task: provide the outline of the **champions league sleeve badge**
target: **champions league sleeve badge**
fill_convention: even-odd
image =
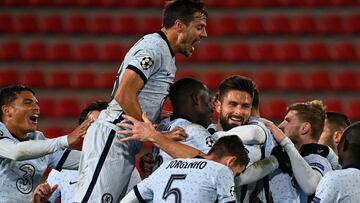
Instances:
[[[149,69],[154,65],[154,61],[151,57],[147,56],[145,57],[143,57],[140,62],[140,64],[144,70],[148,70]]]

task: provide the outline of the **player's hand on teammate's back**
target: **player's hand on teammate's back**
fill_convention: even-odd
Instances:
[[[123,122],[124,123],[117,123],[116,125],[119,127],[125,129],[117,131],[118,134],[122,134],[129,135],[129,137],[120,139],[120,141],[126,142],[127,141],[135,140],[143,142],[150,141],[154,141],[151,139],[153,135],[154,136],[155,136],[160,133],[156,130],[151,122],[147,117],[145,112],[143,112],[142,117],[143,121],[145,122],[139,121],[133,117],[128,115],[122,115],[125,119],[129,120],[132,124]]]
[[[70,148],[73,149],[78,149],[80,141],[83,139],[87,131],[87,130],[91,124],[94,120],[94,118],[88,118],[80,125],[73,130],[68,136],[68,143]]]
[[[167,136],[168,138],[173,140],[176,141],[181,141],[187,138],[187,135],[183,129],[179,127],[177,127],[172,130],[167,132],[163,132],[163,135]]]
[[[279,144],[281,141],[287,137],[281,129],[276,126],[273,122],[266,120],[264,120],[264,125],[265,123],[266,127],[270,129],[274,137]]]
[[[152,153],[148,153],[146,154],[142,156],[141,156],[139,164],[140,166],[141,171],[147,176],[151,175],[154,163],[153,158],[153,157]]]
[[[32,196],[32,200],[31,203],[43,203],[47,202],[47,201],[55,190],[56,190],[58,186],[57,184],[55,185],[51,188],[49,184],[47,183],[42,183],[44,184],[39,184],[35,189]]]

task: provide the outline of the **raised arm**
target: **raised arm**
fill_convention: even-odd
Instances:
[[[240,137],[244,144],[251,144],[249,145],[256,144],[262,144],[264,143],[266,139],[266,135],[263,129],[260,127],[256,125],[244,125],[242,126],[238,126],[233,128],[228,131],[224,131],[216,132],[215,134],[216,136],[220,135],[222,138],[222,136],[231,135],[236,135]]]
[[[122,116],[132,122],[132,124],[124,123],[118,123],[117,125],[122,128],[123,128],[128,130],[121,130],[116,133],[129,135],[129,137],[121,139],[121,141],[128,141],[135,140],[144,142],[149,141],[154,143],[158,147],[174,158],[192,158],[198,156],[204,156],[205,154],[199,150],[194,148],[177,142],[163,135],[154,128],[151,122],[147,117],[145,113],[143,113],[142,118],[144,122],[139,121],[132,117],[127,115]],[[166,133],[184,133],[183,130],[178,128],[173,131]]]

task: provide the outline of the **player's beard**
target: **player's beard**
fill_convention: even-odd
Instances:
[[[221,115],[219,115],[221,125],[223,129],[223,131],[227,131],[239,125],[236,124],[231,124],[229,123],[227,118]]]

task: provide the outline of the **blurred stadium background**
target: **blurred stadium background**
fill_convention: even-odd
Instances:
[[[178,71],[177,78],[190,76],[202,80],[212,89],[216,89],[220,81],[231,74],[239,74],[247,76],[255,80],[261,92],[261,116],[276,120],[283,118],[286,105],[293,102],[314,99],[322,99],[330,110],[345,112],[353,120],[360,120],[360,0],[205,0],[210,14],[207,29],[209,37],[201,42],[196,48],[195,54],[189,60],[182,57],[177,58]],[[40,129],[49,137],[66,133],[76,125],[80,110],[89,103],[97,99],[109,100],[115,75],[128,48],[144,34],[157,31],[161,28],[161,11],[164,4],[164,0],[0,0],[0,87],[18,83],[28,85],[35,89],[41,108]],[[167,102],[165,109],[172,110]]]

